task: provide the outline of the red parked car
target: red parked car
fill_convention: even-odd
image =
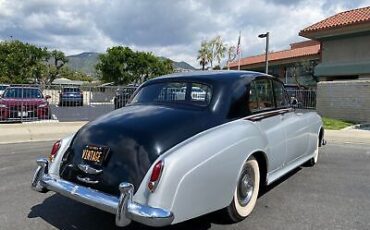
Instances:
[[[8,87],[4,92],[2,97],[0,100],[0,121],[17,120],[28,120],[47,119],[51,119],[51,113],[49,104],[47,100],[51,97],[49,96],[44,97],[40,89],[36,87]]]

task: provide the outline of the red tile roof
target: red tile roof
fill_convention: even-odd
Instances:
[[[307,46],[300,47],[297,45],[301,43],[295,43],[291,44],[292,49],[274,52],[269,53],[269,62],[276,61],[287,59],[297,58],[309,56],[314,55],[318,55],[320,51],[320,44],[318,43],[312,42],[314,43],[310,43],[306,42],[302,42],[302,44],[307,43]],[[261,55],[246,57],[241,59],[240,61],[240,65],[242,66],[256,64],[265,62],[265,54],[261,54]],[[237,67],[238,65],[238,61],[233,61],[235,62],[230,63],[230,68]],[[298,47],[299,48],[295,48],[293,47]]]
[[[335,28],[355,25],[370,22],[370,6],[368,7],[360,8],[342,12],[330,17],[310,26],[300,31],[299,35],[304,35],[308,33],[331,29]]]

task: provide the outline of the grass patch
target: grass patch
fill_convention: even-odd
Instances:
[[[355,123],[348,121],[346,121],[335,119],[324,117],[323,118],[324,128],[330,130],[337,130],[342,129],[349,126],[354,125]]]

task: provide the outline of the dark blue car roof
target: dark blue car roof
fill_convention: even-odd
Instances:
[[[177,73],[166,75],[159,77],[156,78],[150,81],[161,81],[165,79],[167,79],[166,80],[170,78],[174,80],[178,79],[179,80],[189,79],[196,80],[202,80],[221,81],[233,79],[231,80],[237,80],[243,78],[249,78],[253,79],[254,77],[259,76],[266,75],[264,74],[259,72],[247,71],[241,71],[225,70],[222,70],[218,71],[197,71],[187,72]]]

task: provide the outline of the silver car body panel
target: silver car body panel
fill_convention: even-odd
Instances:
[[[322,126],[321,117],[315,112],[303,112],[290,110],[290,111],[256,121],[252,121],[247,118],[235,120],[204,131],[180,143],[161,155],[148,171],[137,191],[132,198],[134,202],[171,211],[175,215],[172,225],[225,207],[231,203],[238,178],[244,163],[253,153],[263,154],[266,159],[267,169],[266,183],[269,184],[305,162],[314,156],[317,151],[320,130]],[[158,186],[154,193],[150,192],[147,186],[153,166],[160,160],[166,162]],[[55,177],[59,177],[59,167],[63,154],[70,144],[73,135],[62,140],[62,145],[54,161],[50,166],[49,173]]]
[[[60,164],[62,159],[65,152],[68,148],[69,147],[74,135],[75,135],[74,133],[60,140],[61,142],[61,146],[58,151],[55,158],[54,158],[53,162],[50,163],[49,170],[49,174],[55,178],[60,178],[59,172],[60,170]]]
[[[260,152],[264,154],[267,161],[267,184],[271,183],[313,157],[318,145],[318,137],[322,122],[320,116],[315,112],[307,112],[303,113],[291,111],[286,113],[266,118],[255,122],[244,119],[236,120],[205,131],[179,144],[168,151],[157,160],[164,160],[166,165],[156,191],[151,194],[146,188],[149,177],[149,172],[145,177],[134,198],[138,202],[170,210],[174,213],[175,218],[173,223],[181,222],[228,206],[231,202],[240,172],[244,163],[253,153]],[[291,156],[291,160],[287,161],[287,156]],[[301,145],[301,149],[296,147]]]

